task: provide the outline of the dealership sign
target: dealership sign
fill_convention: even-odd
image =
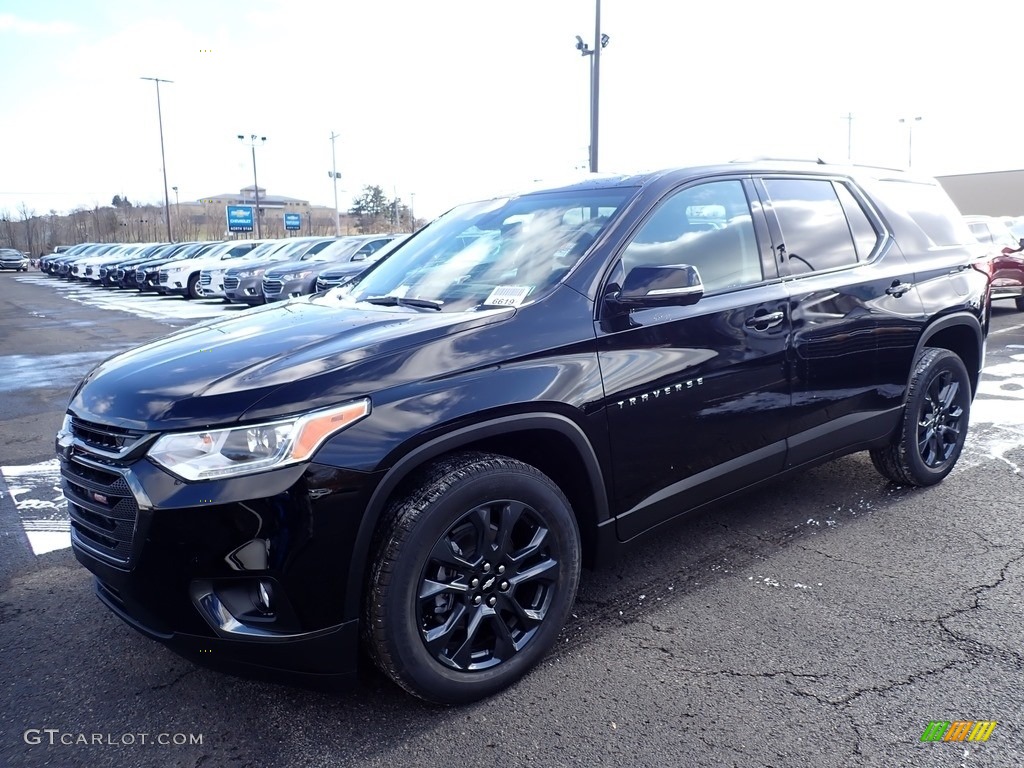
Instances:
[[[226,206],[227,223],[229,232],[252,232],[254,228],[254,208],[251,206],[229,206]]]
[[[300,230],[301,226],[301,214],[295,213],[284,213],[284,224],[286,230]]]

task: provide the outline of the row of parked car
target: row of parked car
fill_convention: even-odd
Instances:
[[[39,266],[42,271],[55,277],[90,282],[106,287],[115,287],[182,296],[186,299],[216,298],[253,305],[283,300],[326,290],[354,277],[395,247],[408,235],[383,234],[336,237],[298,237],[269,240],[239,240],[208,242],[117,244],[84,243],[42,258]]]

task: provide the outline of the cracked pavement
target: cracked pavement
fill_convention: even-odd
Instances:
[[[13,537],[0,535],[0,765],[181,766],[653,766],[738,766],[762,768],[897,766],[1017,768],[1024,765],[1024,533],[1024,494],[1016,467],[1024,466],[1024,444],[1008,442],[1001,428],[998,453],[983,441],[996,427],[981,425],[970,437],[970,456],[942,485],[926,490],[899,489],[879,478],[866,455],[850,456],[680,521],[630,549],[613,568],[584,574],[576,604],[554,652],[520,684],[488,701],[453,710],[417,703],[367,668],[355,690],[331,695],[237,679],[193,666],[131,630],[96,601],[88,574],[65,549],[28,559],[15,555]],[[53,404],[67,395],[55,387],[24,395],[13,409],[0,404],[0,439],[6,463],[48,459]],[[201,746],[25,744],[23,733],[33,727],[75,734],[202,733]],[[998,720],[988,743],[922,743],[918,739],[930,720]],[[997,308],[993,326],[1009,331],[989,338],[989,365],[1003,365],[1024,351],[1024,315]],[[125,345],[166,331],[144,321],[106,320],[98,314],[96,322],[114,322]],[[47,350],[74,342],[53,336],[42,341]]]

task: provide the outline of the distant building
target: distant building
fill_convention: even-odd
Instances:
[[[1024,170],[1008,170],[991,172],[940,176],[937,179],[956,204],[962,213],[971,214],[1014,217],[1024,215]]]
[[[261,225],[261,234],[265,237],[281,237],[289,235],[329,235],[335,232],[335,212],[333,207],[312,204],[307,200],[286,196],[268,194],[265,188],[259,187],[259,213]],[[183,236],[228,237],[225,219],[227,206],[241,205],[256,206],[256,187],[249,185],[234,193],[226,193],[204,196],[194,201],[183,201],[176,205],[176,217],[181,220]],[[301,229],[290,233],[284,230],[284,213],[298,213],[301,217]],[[354,222],[347,213],[341,212],[340,219],[342,234],[349,234],[354,231]]]
[[[259,187],[259,205],[261,209],[307,210],[311,207],[318,208],[324,208],[324,206],[310,206],[309,201],[280,195],[267,195],[265,188]],[[198,202],[202,204],[229,205],[254,205],[256,201],[256,187],[251,185],[241,189],[238,193],[226,193],[199,198]]]

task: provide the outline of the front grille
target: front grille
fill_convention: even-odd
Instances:
[[[73,536],[82,544],[97,554],[124,566],[130,562],[139,508],[126,480],[117,472],[92,466],[73,455],[62,464],[63,491],[68,500],[68,508]]]
[[[169,278],[167,270],[160,270],[158,274],[158,281],[160,284],[164,284],[168,283]]]
[[[223,286],[225,290],[233,290],[237,289],[240,283],[240,279],[236,277],[230,277],[224,277]]]
[[[262,283],[262,287],[264,295],[278,295],[283,289],[283,282],[278,279],[267,279],[265,278]]]
[[[123,269],[119,268],[115,270],[113,277],[114,280],[119,282],[124,279],[125,275],[125,270]]]
[[[93,274],[93,266],[87,266],[85,270],[85,276],[89,276]]]
[[[337,286],[342,282],[342,278],[338,277],[324,276],[320,276],[317,280],[317,291],[324,291]]]
[[[200,284],[203,286],[209,286],[212,281],[212,277],[209,272],[203,271],[200,277]]]
[[[71,424],[72,435],[87,445],[105,452],[115,452],[119,453],[133,446],[146,436],[146,433],[96,423],[72,417]]]
[[[141,284],[141,283],[145,281],[146,274],[144,269],[138,269],[135,274],[135,278],[137,282]]]
[[[153,435],[142,432],[101,424],[73,417],[69,426],[74,442],[61,458],[62,488],[67,499],[73,537],[77,543],[103,558],[120,565],[130,563],[139,510],[138,502],[126,477],[124,466],[138,457]]]
[[[104,266],[100,268],[98,272],[98,276],[102,279],[105,278],[108,271],[108,268]]]

